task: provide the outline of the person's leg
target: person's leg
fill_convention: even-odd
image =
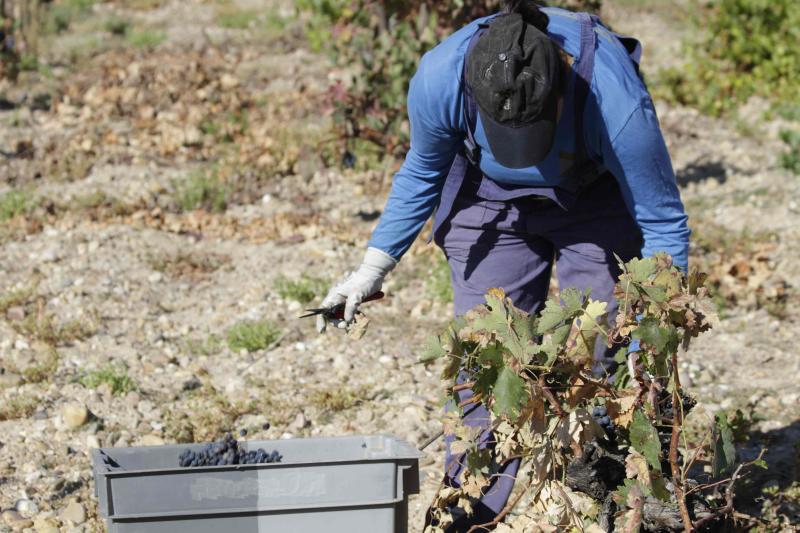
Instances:
[[[518,308],[531,313],[538,311],[547,295],[552,267],[553,247],[548,241],[524,232],[526,215],[518,203],[493,202],[478,199],[468,195],[462,195],[454,206],[446,234],[436,236],[436,242],[444,251],[450,265],[454,296],[455,315],[459,316],[476,306],[485,303],[484,295],[491,288],[502,288]],[[460,517],[447,533],[465,531],[473,525],[491,521],[504,507],[512,491],[519,461],[515,460],[502,465],[496,465],[496,475],[480,501],[473,504],[474,515]],[[463,420],[465,425],[487,429],[480,437],[483,446],[493,448],[493,438],[488,429],[492,416],[481,403],[465,408]],[[446,471],[445,482],[455,485],[463,467],[461,463],[463,456],[450,453],[450,439],[446,439]],[[458,392],[459,402],[472,396],[472,390]],[[465,381],[469,378],[464,371],[459,380]]]
[[[566,216],[564,223],[550,229],[545,235],[554,243],[556,250],[556,269],[560,289],[575,287],[581,290],[591,289],[591,299],[608,302],[608,322],[612,325],[617,309],[617,304],[612,293],[621,273],[615,254],[626,262],[640,255],[642,239],[638,226],[628,211],[615,181],[611,177],[593,185],[579,197],[577,203]],[[595,353],[596,362],[595,373],[599,375],[613,374],[616,368],[613,358],[616,349],[607,349],[605,338],[599,338]]]

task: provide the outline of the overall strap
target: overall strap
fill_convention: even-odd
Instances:
[[[477,124],[477,106],[473,96],[472,91],[466,81],[467,62],[470,55],[481,37],[487,30],[489,26],[487,21],[479,25],[477,30],[472,36],[469,42],[464,58],[461,81],[464,95],[464,102],[462,106],[462,113],[464,122],[466,126],[466,136],[464,140],[464,153],[469,162],[476,166],[479,166],[480,160],[480,148],[474,136],[474,132]]]
[[[579,164],[588,159],[584,130],[584,120],[586,105],[590,91],[595,61],[595,50],[597,42],[597,38],[594,27],[594,17],[586,13],[577,13],[577,17],[580,24],[580,48],[578,62],[575,69],[576,79],[574,110],[574,124],[576,139],[576,160]]]

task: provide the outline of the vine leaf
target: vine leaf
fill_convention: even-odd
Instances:
[[[506,306],[504,292],[500,289],[490,289],[486,296],[486,307],[487,313],[479,317],[474,320],[474,327],[477,331],[482,329],[490,332],[494,332],[504,336],[508,332],[509,323],[508,310]]]
[[[623,266],[625,270],[629,275],[632,282],[641,283],[648,281],[650,277],[656,273],[657,269],[657,263],[649,258],[641,259],[635,258]]]
[[[565,322],[573,318],[583,310],[583,306],[584,294],[576,288],[567,288],[560,293],[561,301],[557,299],[552,298],[547,301],[544,308],[541,312],[537,327],[536,332],[541,335],[562,329]]]
[[[630,426],[633,420],[634,411],[637,395],[634,391],[626,392],[615,399],[608,399],[605,403],[610,417],[614,422],[618,426],[626,428]]]
[[[505,367],[500,372],[494,386],[494,394],[495,400],[492,407],[496,414],[513,418],[519,415],[521,407],[527,400],[527,390],[525,385],[525,381],[509,368]]]
[[[645,414],[640,409],[636,409],[634,413],[632,422],[630,428],[630,437],[631,443],[635,450],[642,454],[654,470],[661,472],[660,456],[661,446],[657,432]]]
[[[713,467],[713,473],[714,477],[718,477],[723,474],[730,472],[735,464],[736,460],[736,454],[733,433],[725,413],[718,413],[715,417],[715,430]]]
[[[424,364],[429,364],[447,355],[447,352],[442,345],[442,341],[441,336],[429,336],[420,356],[420,362]]]

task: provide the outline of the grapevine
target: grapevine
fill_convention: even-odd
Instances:
[[[614,321],[607,320],[607,303],[591,299],[590,292],[566,288],[534,317],[516,308],[500,289],[490,289],[485,303],[454,321],[443,334],[431,339],[421,359],[423,363],[443,362],[442,375],[450,408],[445,420],[445,431],[452,439],[451,450],[464,464],[456,479],[443,482],[432,505],[427,533],[442,533],[454,520],[453,512],[470,514],[482,492],[491,484],[499,465],[518,457],[522,462],[517,479],[517,492],[494,521],[474,526],[470,531],[484,531],[495,527],[506,532],[570,530],[589,531],[702,531],[720,524],[733,511],[728,502],[715,503],[711,488],[720,486],[719,479],[734,471],[735,451],[723,417],[718,416],[711,449],[689,449],[683,430],[684,418],[696,402],[682,389],[677,371],[679,355],[688,348],[690,340],[710,329],[714,318],[703,275],[695,270],[686,275],[673,266],[668,255],[620,263],[621,274],[614,293],[619,308]],[[592,373],[594,347],[599,337],[617,351],[618,371],[600,378]],[[459,414],[478,401],[491,411],[490,453],[486,447],[486,434],[461,423]],[[697,461],[713,462],[714,477],[697,475]],[[465,401],[459,393],[469,388],[474,392]]]

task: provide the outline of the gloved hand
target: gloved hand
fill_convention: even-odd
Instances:
[[[386,275],[396,266],[397,262],[394,258],[381,250],[369,247],[366,252],[362,263],[358,270],[352,273],[332,288],[320,306],[326,308],[345,303],[344,319],[341,324],[335,324],[340,327],[348,325],[353,321],[359,305],[364,299],[380,290]],[[317,315],[317,330],[321,333],[325,331],[328,322],[324,316]]]

